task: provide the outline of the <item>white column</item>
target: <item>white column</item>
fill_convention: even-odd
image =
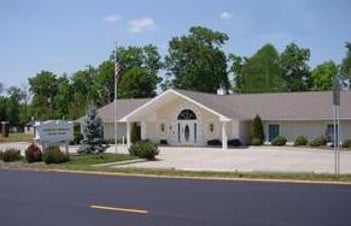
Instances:
[[[127,128],[126,132],[127,142],[127,147],[128,149],[131,145],[130,134],[130,121],[127,120]]]
[[[146,126],[146,122],[145,121],[141,121],[141,139],[143,140],[147,139],[147,137],[146,130],[147,132]]]
[[[227,122],[225,121],[223,121],[222,124],[222,150],[227,150],[227,135],[226,126]]]

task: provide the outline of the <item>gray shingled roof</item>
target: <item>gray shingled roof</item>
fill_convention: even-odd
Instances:
[[[263,120],[319,120],[332,119],[333,115],[332,106],[332,92],[328,91],[320,92],[303,92],[281,93],[251,94],[236,94],[221,96],[211,94],[182,90],[174,90],[180,93],[191,98],[196,101],[208,107],[229,118],[244,120],[251,119],[257,114],[259,114]],[[351,91],[341,91],[341,98],[340,117],[343,119],[351,119]]]
[[[144,99],[119,99],[117,102],[117,116],[118,120],[122,118],[126,115],[134,110],[152,99],[153,98],[148,98]],[[114,109],[114,102],[109,103],[111,104],[106,105],[98,110],[98,114],[102,119],[105,122],[114,122],[114,113],[113,115]]]
[[[263,120],[329,120],[333,118],[332,105],[332,92],[304,92],[282,93],[250,94],[234,94],[222,96],[212,94],[183,90],[175,89],[175,91],[190,98],[203,105],[231,119],[247,120],[251,119],[258,113]],[[147,99],[122,99],[117,101],[118,120],[139,107],[151,100],[151,98]],[[341,119],[351,119],[351,91],[341,91],[341,102],[340,113]],[[114,106],[113,102],[97,110],[104,122],[114,122],[114,117],[113,112]]]

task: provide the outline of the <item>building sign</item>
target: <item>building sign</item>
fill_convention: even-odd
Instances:
[[[73,139],[73,123],[68,121],[62,120],[50,120],[42,122],[37,122],[35,126],[36,126],[36,134],[35,139],[40,143],[53,143],[68,142]]]

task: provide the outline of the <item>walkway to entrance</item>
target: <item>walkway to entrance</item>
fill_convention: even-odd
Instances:
[[[134,167],[157,168],[170,168],[186,170],[190,170],[233,171],[250,171],[273,172],[305,172],[330,173],[334,173],[334,155],[332,151],[324,150],[289,147],[273,147],[264,146],[260,147],[250,147],[242,149],[230,149],[224,152],[221,148],[216,148],[162,147],[157,161],[152,161],[137,163],[129,165],[117,166],[120,167]],[[343,151],[341,154],[341,173],[351,173],[351,151]]]

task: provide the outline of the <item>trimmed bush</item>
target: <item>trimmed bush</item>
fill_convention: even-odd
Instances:
[[[136,124],[138,123],[133,123],[132,125],[130,138],[132,143],[135,143],[141,140],[141,134],[140,127]]]
[[[43,160],[46,164],[50,164],[54,163],[57,164],[62,163],[68,161],[69,161],[69,156],[65,154],[60,150],[59,146],[48,146],[44,151],[42,156]]]
[[[159,153],[158,145],[156,143],[150,142],[146,142],[140,141],[131,145],[130,149],[129,147],[129,152],[130,154],[138,157],[143,158],[150,160],[154,160],[156,155],[160,154]]]
[[[1,159],[5,162],[9,162],[18,161],[22,159],[20,152],[20,150],[16,149],[9,149],[7,150],[1,154]]]
[[[217,139],[212,139],[214,140],[209,140],[207,141],[207,145],[220,146],[222,145],[222,142],[221,141]]]
[[[258,138],[255,138],[251,139],[251,140],[250,144],[256,146],[262,145],[263,144],[263,140],[262,140]]]
[[[347,139],[343,141],[342,146],[344,148],[351,148],[351,139]]]
[[[256,138],[261,140],[261,144],[262,144],[265,138],[263,124],[261,119],[259,115],[256,115],[252,121],[251,120],[250,127],[250,136],[251,140],[255,139]]]
[[[284,146],[286,144],[287,140],[284,136],[280,136],[280,135],[276,137],[275,137],[271,143],[273,146]]]
[[[168,145],[168,143],[166,139],[161,139],[160,142],[161,145]]]
[[[42,161],[42,154],[40,148],[35,144],[33,143],[29,145],[25,151],[25,157],[26,159],[29,163]]]
[[[308,143],[308,141],[306,137],[301,135],[297,136],[294,142],[294,146],[296,146],[307,145]]]
[[[238,139],[230,139],[232,140],[228,140],[227,144],[229,145],[227,146],[238,147],[242,145],[242,144],[240,140]]]
[[[326,140],[323,136],[319,136],[315,138],[309,142],[309,146],[314,147],[324,146],[326,144]]]

